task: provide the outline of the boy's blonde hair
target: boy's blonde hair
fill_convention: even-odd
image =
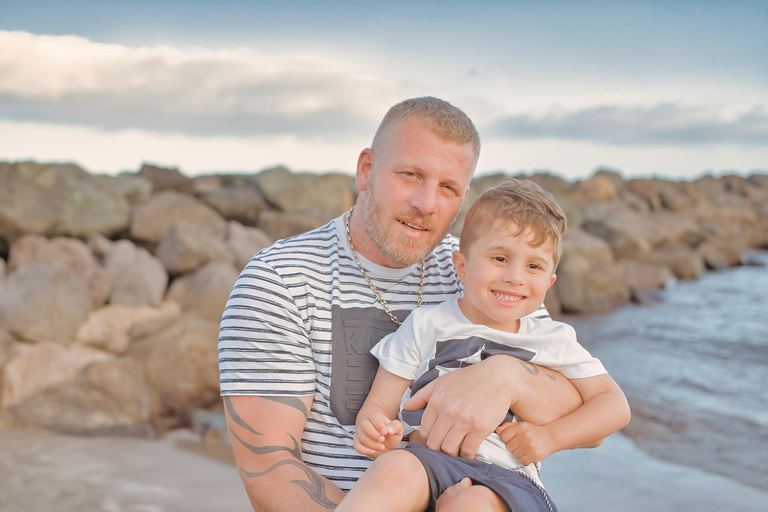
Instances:
[[[503,226],[515,223],[516,227],[515,237],[529,232],[533,234],[531,245],[538,248],[552,238],[554,248],[552,272],[557,267],[561,254],[561,240],[567,228],[566,216],[552,194],[544,190],[533,181],[507,178],[500,184],[484,192],[473,204],[466,215],[460,238],[460,251],[468,255],[470,247],[483,234],[497,227],[499,220]]]

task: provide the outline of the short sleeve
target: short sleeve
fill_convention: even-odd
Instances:
[[[294,299],[280,276],[270,265],[256,257],[242,271],[228,299],[221,322],[218,347],[221,391],[221,395],[286,395],[300,396],[314,394],[316,386],[316,372],[310,339]]]
[[[557,322],[558,326],[557,332],[559,337],[562,337],[562,348],[557,359],[556,363],[550,366],[553,370],[557,371],[569,379],[591,377],[607,373],[600,360],[594,357],[582,346],[578,343],[576,333],[572,326],[563,323]]]

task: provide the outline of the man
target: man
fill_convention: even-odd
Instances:
[[[320,511],[334,508],[372,461],[352,449],[356,413],[370,388],[378,363],[368,352],[378,340],[396,328],[414,307],[432,305],[461,296],[461,289],[451,257],[458,248],[458,239],[445,236],[466,196],[481,144],[474,125],[462,111],[441,100],[427,97],[407,100],[391,108],[383,120],[370,147],[360,152],[355,177],[359,195],[355,209],[316,230],[277,243],[255,256],[239,277],[223,315],[219,343],[221,388],[238,468],[255,511]],[[582,404],[577,392],[564,377],[507,356],[493,356],[476,365],[441,377],[412,397],[410,409],[426,408],[420,430],[430,448],[471,458],[482,440],[501,423],[510,407],[528,421],[542,424],[569,412]]]

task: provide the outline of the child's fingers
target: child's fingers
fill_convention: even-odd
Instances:
[[[373,413],[368,419],[379,435],[385,436],[389,433],[387,427],[390,421],[386,416],[380,413]]]
[[[511,422],[510,423],[506,423],[497,428],[496,431],[499,435],[504,443],[508,443],[518,434],[517,427],[520,424]]]
[[[392,420],[387,427],[388,431],[388,435],[397,435],[402,436],[404,432],[404,428],[402,424],[399,420]]]
[[[373,446],[369,445],[370,441],[366,441],[355,435],[353,442],[353,446],[356,451],[364,455],[371,456],[375,455],[376,453],[380,451],[380,445],[376,443]]]
[[[362,437],[368,438],[372,442],[383,443],[384,437],[381,433],[379,428],[378,428],[370,421],[364,421],[360,426],[358,430]]]

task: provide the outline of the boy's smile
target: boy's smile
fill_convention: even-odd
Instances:
[[[557,278],[553,273],[554,259],[554,245],[551,239],[539,247],[533,247],[528,243],[533,237],[530,231],[516,237],[517,224],[496,224],[492,230],[480,237],[469,247],[468,253],[454,252],[454,260],[459,277],[464,284],[464,295],[459,301],[459,308],[470,321],[504,331],[517,332],[520,318],[533,312],[542,304],[547,290]]]

